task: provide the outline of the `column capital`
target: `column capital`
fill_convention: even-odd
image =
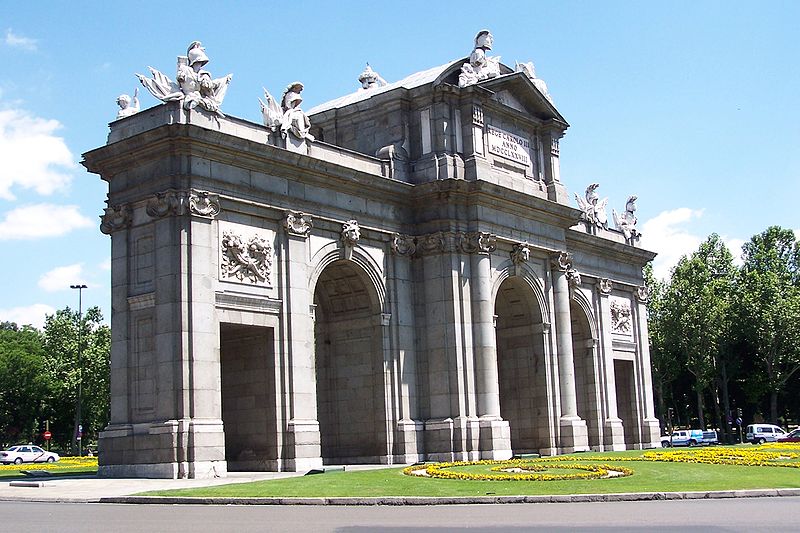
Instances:
[[[613,289],[613,284],[611,280],[607,278],[600,278],[598,281],[598,288],[601,296],[609,296]]]
[[[288,234],[298,236],[304,238],[308,236],[313,225],[312,219],[310,215],[296,211],[286,211],[283,226]]]

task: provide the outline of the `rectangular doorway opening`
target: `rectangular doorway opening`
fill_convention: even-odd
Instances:
[[[222,415],[225,437],[225,457],[229,471],[277,471],[279,465],[274,346],[274,332],[272,328],[221,323],[220,328],[220,347]]]

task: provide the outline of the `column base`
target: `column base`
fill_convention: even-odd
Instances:
[[[511,458],[513,454],[511,449],[510,426],[508,421],[500,419],[481,419],[479,422],[480,434],[480,455],[481,459],[496,460],[503,460]]]
[[[322,468],[323,464],[321,453],[319,423],[315,420],[291,420],[288,424],[286,434],[286,451],[289,456],[284,463],[285,471],[301,471]]]
[[[660,421],[655,418],[647,418],[642,421],[641,427],[642,435],[642,440],[641,445],[642,449],[653,448],[661,448],[661,434]]]
[[[568,453],[589,451],[590,449],[588,442],[588,429],[585,421],[576,416],[574,417],[562,417],[559,421],[559,449],[560,453]]]
[[[414,463],[424,460],[423,446],[424,432],[425,424],[421,421],[406,419],[397,422],[394,445],[393,444],[394,452],[391,457],[394,464],[399,463],[405,464]]]
[[[626,450],[624,427],[622,420],[618,418],[607,418],[604,423],[604,451],[622,451]]]
[[[479,419],[457,417],[459,418],[432,419],[426,420],[424,424],[426,459],[430,461],[444,462],[455,461],[474,461],[480,459],[479,441],[480,435]]]

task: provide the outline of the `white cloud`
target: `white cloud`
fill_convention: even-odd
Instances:
[[[58,267],[42,275],[39,280],[38,286],[45,291],[52,292],[64,290],[68,290],[71,285],[86,284],[83,273],[83,264],[76,264]]]
[[[743,265],[742,256],[742,247],[747,241],[737,238],[730,238],[724,235],[723,240],[730,251],[733,257],[733,261],[734,265],[739,266]]]
[[[73,157],[63,138],[56,136],[54,132],[62,127],[58,121],[39,118],[21,110],[13,109],[0,110],[0,198],[13,200],[12,187],[17,186],[35,190],[38,194],[47,195],[64,188],[71,182],[72,176],[68,173],[76,167],[73,161]]]
[[[80,213],[77,205],[36,204],[18,208],[7,212],[0,222],[0,240],[27,239],[61,236],[75,229],[94,226],[94,222]]]
[[[19,35],[16,34],[9,28],[6,33],[5,42],[8,46],[25,49],[25,50],[34,51],[37,49],[37,40]]]
[[[111,261],[110,257],[109,257],[99,264],[99,268],[102,270],[106,271],[110,271],[111,269]]]
[[[681,256],[690,254],[697,249],[704,238],[693,234],[685,227],[689,222],[702,216],[702,210],[693,210],[685,207],[663,212],[642,224],[642,231],[641,246],[646,249],[651,250],[659,254],[653,263],[654,274],[657,278],[664,279],[668,278],[671,269],[679,260]]]
[[[45,304],[35,304],[25,307],[18,307],[7,309],[0,309],[0,321],[4,321],[13,322],[20,326],[27,325],[31,325],[39,329],[43,328],[45,321],[46,315],[53,315],[56,311],[54,308]]]

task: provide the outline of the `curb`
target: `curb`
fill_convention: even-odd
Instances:
[[[338,497],[316,498],[280,497],[243,497],[239,498],[136,496],[106,497],[95,500],[99,503],[131,504],[190,505],[326,505],[349,506],[379,506],[442,505],[533,503],[581,503],[598,502],[711,499],[772,497],[800,497],[800,488],[788,488],[786,489],[767,489],[695,492],[660,492],[638,493],[523,496],[436,497]]]

